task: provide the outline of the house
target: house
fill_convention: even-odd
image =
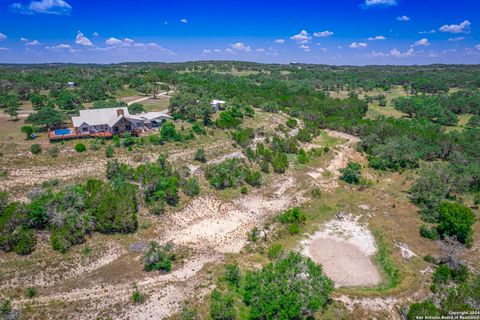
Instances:
[[[222,100],[212,100],[211,104],[215,111],[218,111],[224,109],[224,106],[226,102]]]
[[[159,127],[162,123],[171,118],[171,117],[161,112],[150,112],[133,115],[130,114],[127,107],[123,107],[119,108],[108,108],[96,109],[80,110],[80,115],[72,117],[72,122],[77,134],[92,134],[104,132],[115,134],[119,134],[127,131],[130,132],[138,132]]]

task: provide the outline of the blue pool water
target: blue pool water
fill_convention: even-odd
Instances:
[[[59,129],[54,131],[55,135],[67,135],[71,133],[72,132],[71,129]]]

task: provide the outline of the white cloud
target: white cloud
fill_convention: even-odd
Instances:
[[[3,41],[7,39],[7,36],[5,34],[1,33],[0,34],[0,41]]]
[[[75,42],[77,44],[85,46],[91,46],[93,45],[91,41],[86,37],[84,35],[81,31],[78,31],[77,34]]]
[[[189,21],[185,18],[183,18],[179,21],[182,23],[187,24],[188,22]]]
[[[98,32],[94,32],[91,34],[95,37],[98,37],[99,35],[99,33]]]
[[[48,50],[57,51],[65,51],[67,50],[72,53],[76,51],[76,50],[73,49],[71,45],[67,44],[58,44],[60,45],[49,47],[51,46],[44,47]]]
[[[433,29],[429,31],[420,31],[419,34],[432,34],[436,33],[436,30]]]
[[[427,38],[423,38],[419,40],[414,43],[413,46],[430,46],[431,44]]]
[[[129,38],[125,38],[123,41],[123,45],[129,47],[127,46],[131,46],[135,44],[136,44],[134,40]]]
[[[447,39],[452,42],[456,42],[461,41],[465,39],[465,37],[461,36],[463,37],[454,37]]]
[[[368,38],[369,41],[386,40],[386,37],[382,35],[379,36],[371,37]]]
[[[42,14],[69,15],[72,10],[72,6],[65,1],[61,0],[41,0],[39,1],[31,1],[29,5],[23,5],[20,3],[14,3],[8,8],[13,12],[24,14],[34,14],[38,13]]]
[[[9,51],[10,49],[11,48],[4,47],[0,47],[0,51]]]
[[[364,7],[384,6],[395,6],[397,5],[397,1],[395,0],[365,0]]]
[[[479,44],[474,47],[478,50],[480,50],[480,44]]]
[[[122,43],[122,40],[112,37],[111,37],[107,39],[105,43],[108,45],[109,45],[113,46],[118,45]]]
[[[303,51],[308,52],[310,51],[310,47],[304,44],[303,44],[299,46],[299,48],[305,50]]]
[[[212,50],[208,49],[203,49],[202,52],[202,54],[208,54],[212,53]]]
[[[392,56],[396,58],[401,58],[410,57],[414,55],[414,51],[411,47],[410,49],[403,53],[396,49],[394,49],[390,50],[389,55],[390,56]]]
[[[349,47],[352,48],[364,48],[368,46],[368,44],[366,43],[358,42],[360,43],[354,42],[352,43],[351,43]]]
[[[31,40],[33,41],[28,41],[24,44],[27,46],[36,46],[42,44],[37,40]]]
[[[251,48],[243,43],[242,42],[238,42],[230,45],[231,49],[236,51],[239,52],[250,52],[251,50]]]
[[[264,48],[260,48],[256,49],[256,52],[263,53],[266,51]]]
[[[218,49],[214,49],[213,51],[218,54],[222,52],[222,50]]]
[[[308,43],[311,39],[311,37],[306,30],[303,30],[299,32],[301,33],[295,35],[290,38],[291,39],[295,41],[300,44],[304,44]]]
[[[454,33],[470,33],[470,28],[471,24],[469,20],[464,20],[463,22],[457,25],[456,24],[448,25],[444,25],[439,28],[439,31],[443,32]]]
[[[286,42],[285,41],[284,39],[276,39],[274,42],[278,44],[282,44]]]
[[[324,31],[320,32],[315,32],[313,35],[316,37],[329,37],[333,35],[334,33],[330,31]]]
[[[398,16],[396,19],[399,21],[406,22],[410,20],[410,17],[409,17],[405,15],[401,16]]]

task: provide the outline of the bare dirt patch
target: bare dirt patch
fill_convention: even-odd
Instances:
[[[303,253],[312,258],[315,262],[323,265],[326,274],[335,281],[336,286],[340,287],[347,286],[371,286],[379,284],[382,280],[380,275],[374,264],[372,263],[371,258],[377,251],[374,238],[368,229],[358,223],[358,219],[351,216],[348,216],[341,219],[332,220],[324,224],[319,231],[303,242]]]

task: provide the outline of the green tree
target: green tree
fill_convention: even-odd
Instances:
[[[463,205],[456,203],[444,202],[440,204],[439,211],[440,215],[439,220],[438,230],[441,235],[448,236],[455,236],[459,242],[466,244],[466,245],[471,247],[473,231],[472,227],[476,219],[474,214],[471,209]]]
[[[244,295],[244,300],[249,308],[249,318],[254,319],[298,319],[312,317],[315,312],[326,307],[334,286],[332,281],[323,274],[322,267],[316,264],[311,260],[295,252],[290,252],[287,256],[265,266],[261,270],[248,272],[245,278]]]
[[[21,132],[26,134],[26,139],[31,139],[31,136],[34,131],[34,128],[31,126],[26,125],[21,127]]]
[[[128,106],[128,110],[130,114],[139,114],[146,111],[145,110],[144,105],[140,103],[134,103]]]
[[[356,184],[360,183],[361,175],[361,165],[358,163],[353,162],[349,162],[346,168],[339,169],[341,174],[340,179],[350,184]]]
[[[227,294],[222,293],[216,289],[214,289],[211,295],[210,300],[210,318],[213,320],[233,320],[237,318],[236,313],[234,306],[234,300],[232,296]]]
[[[39,126],[44,126],[48,129],[62,124],[66,118],[64,113],[55,109],[51,107],[46,107],[41,109],[36,112],[31,114],[26,118],[25,122]]]

